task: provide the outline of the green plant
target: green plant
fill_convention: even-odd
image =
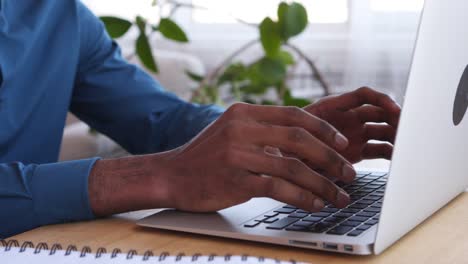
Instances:
[[[258,25],[249,24],[239,19],[237,21],[244,24],[258,28],[260,37],[245,44],[228,57],[217,67],[205,76],[200,76],[187,71],[188,76],[199,83],[199,87],[194,93],[192,101],[199,103],[213,103],[222,104],[231,99],[252,103],[282,105],[304,106],[310,103],[306,98],[294,98],[287,84],[288,71],[296,62],[294,55],[305,61],[313,73],[313,78],[321,84],[325,94],[329,93],[328,86],[312,60],[299,48],[289,41],[302,33],[309,24],[307,11],[301,4],[294,2],[283,2],[278,6],[277,15],[277,20],[267,17]],[[204,8],[171,0],[153,2],[153,6],[157,4],[165,7],[170,10],[167,16],[161,16],[159,24],[150,24],[144,18],[137,16],[134,22],[114,17],[101,17],[108,31],[113,38],[122,37],[132,26],[136,26],[140,33],[136,41],[136,48],[135,53],[147,69],[153,72],[157,72],[158,68],[150,47],[150,40],[153,34],[158,33],[167,38],[176,41],[185,43],[189,41],[186,33],[171,17],[181,8]],[[240,54],[260,42],[264,55],[249,63],[235,61]],[[223,90],[229,90],[230,99],[220,98]],[[265,96],[270,90],[276,95],[271,98]]]
[[[178,9],[186,5],[171,1],[159,1],[153,0],[152,6],[161,5],[160,11],[161,9],[166,8],[170,10],[169,15],[163,16],[161,11],[159,15],[160,18],[158,24],[152,24],[148,22],[148,20],[138,15],[133,22],[119,17],[105,16],[101,18],[110,36],[115,39],[122,37],[133,27],[138,27],[139,35],[135,42],[135,53],[146,68],[153,73],[158,73],[159,69],[149,42],[154,34],[159,33],[164,37],[170,40],[183,43],[190,42],[185,32],[172,18]]]

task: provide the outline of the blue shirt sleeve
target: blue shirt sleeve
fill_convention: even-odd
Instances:
[[[1,219],[0,223],[0,239],[44,225],[61,223],[80,220],[88,220],[93,218],[94,216],[90,208],[88,196],[88,175],[97,158],[84,160],[39,165],[33,164],[27,165],[19,163],[0,164],[0,174],[2,183],[0,186],[0,206],[1,210],[0,215]]]
[[[79,23],[80,55],[70,109],[80,118],[99,131],[111,137],[132,153],[149,153],[167,150],[184,144],[222,114],[223,109],[213,106],[204,106],[188,103],[163,90],[159,84],[139,68],[129,64],[122,58],[119,48],[108,36],[102,24],[81,2],[77,0]],[[94,218],[89,202],[88,193],[88,180],[89,174],[97,158],[84,160],[48,164],[0,163],[0,175],[2,184],[0,186],[0,239],[40,226],[75,221],[86,220]]]
[[[79,13],[80,18],[81,50],[80,63],[75,87],[72,99],[71,110],[81,119],[97,130],[109,136],[133,154],[151,153],[168,150],[179,146],[187,142],[214,120],[224,111],[220,108],[215,106],[204,106],[188,103],[167,92],[152,78],[137,66],[129,64],[122,58],[120,50],[116,43],[110,38],[100,20],[96,17],[84,6],[80,4]]]

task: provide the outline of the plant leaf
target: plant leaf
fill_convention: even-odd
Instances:
[[[276,103],[270,100],[265,99],[261,101],[261,104],[264,105],[276,105]]]
[[[244,93],[246,94],[261,95],[263,94],[268,90],[269,86],[264,84],[258,83],[250,83],[252,84],[245,85],[240,87],[240,90]]]
[[[104,16],[99,18],[101,19],[101,20],[104,24],[106,29],[110,36],[114,39],[121,37],[126,33],[127,33],[130,28],[133,24],[129,21],[121,18],[109,16]]]
[[[189,40],[186,34],[181,27],[172,20],[168,18],[163,18],[161,20],[158,28],[162,35],[167,38],[176,41],[185,43],[189,42]]]
[[[136,52],[139,58],[145,67],[151,71],[155,73],[158,73],[158,68],[153,56],[152,50],[150,45],[149,42],[148,38],[144,32],[141,32],[136,42]]]
[[[186,75],[192,80],[196,82],[202,82],[204,78],[204,77],[200,75],[187,70],[186,72],[185,70]]]
[[[294,36],[298,35],[305,30],[308,24],[308,16],[307,11],[304,6],[296,2],[289,5],[283,2],[280,5],[278,9],[278,14],[279,22],[281,33],[285,41]]]
[[[304,98],[297,98],[292,96],[290,90],[286,90],[283,100],[284,107],[285,106],[294,106],[302,108],[312,103],[311,102],[311,101]]]
[[[278,24],[268,17],[264,19],[260,25],[260,32],[261,42],[267,56],[272,57],[276,56],[280,49],[282,42],[281,44],[282,39],[280,33]]]
[[[286,70],[287,72],[286,66],[283,62],[277,59],[274,59],[266,57],[256,63],[256,68],[258,72],[260,79],[264,82],[268,84],[273,84],[283,81],[286,76]]]
[[[145,32],[146,28],[146,21],[143,17],[139,16],[137,16],[136,19],[136,23],[140,31],[141,32]]]
[[[220,85],[224,83],[229,82],[243,81],[247,79],[248,79],[247,69],[246,68],[244,64],[240,63],[234,63],[230,65],[229,65],[223,73],[219,78],[218,80],[218,84]]]
[[[293,56],[290,52],[284,50],[280,50],[280,51],[276,56],[275,58],[280,60],[286,65],[293,65],[295,62],[295,60]]]

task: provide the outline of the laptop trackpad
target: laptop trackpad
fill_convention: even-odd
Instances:
[[[141,226],[156,227],[170,229],[191,228],[195,227],[202,229],[215,229],[226,230],[226,228],[234,228],[245,222],[250,220],[283,204],[268,198],[255,198],[246,203],[222,210],[216,213],[189,213],[172,210],[166,210],[143,219],[137,223]]]

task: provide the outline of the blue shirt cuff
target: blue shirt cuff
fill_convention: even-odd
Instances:
[[[34,210],[40,224],[43,225],[54,223],[63,223],[73,221],[89,220],[95,218],[90,205],[88,191],[88,181],[89,175],[94,164],[99,158],[88,159],[50,164],[38,165],[35,170],[32,178],[31,191],[34,203]]]

